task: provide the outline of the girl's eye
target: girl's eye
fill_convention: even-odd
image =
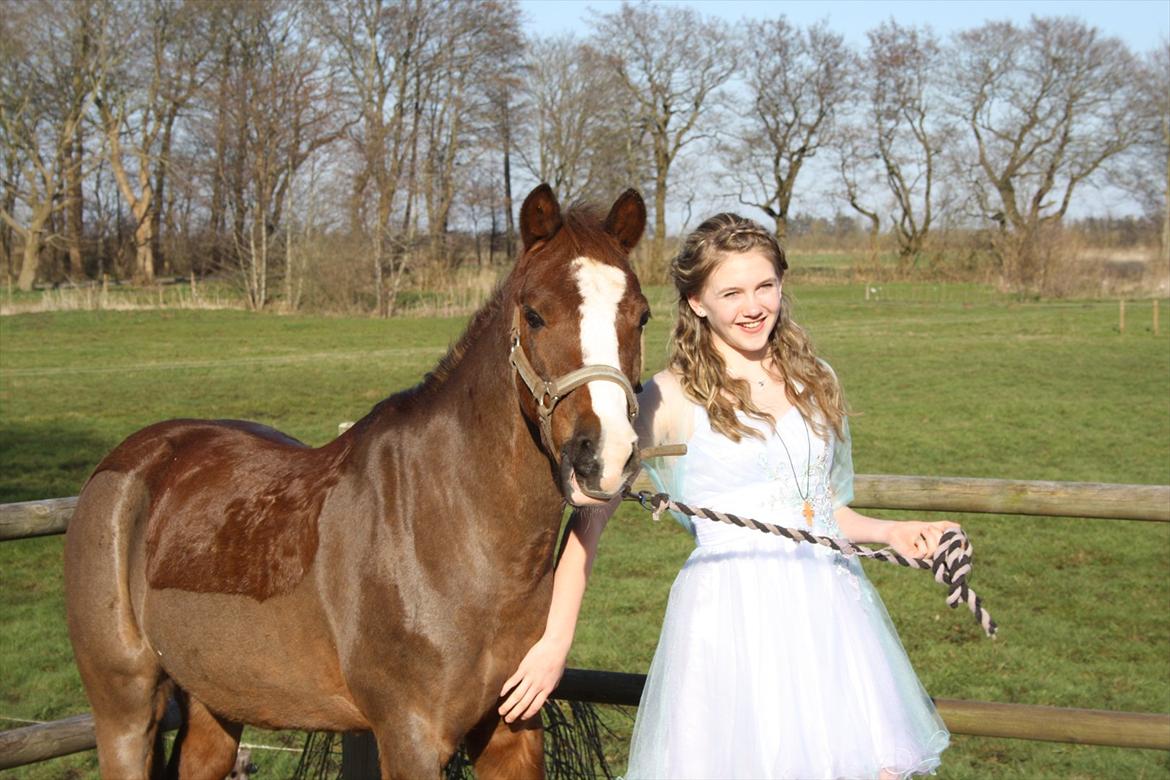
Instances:
[[[544,326],[545,322],[541,316],[534,310],[528,307],[525,307],[524,314],[527,324],[533,329],[538,329]]]

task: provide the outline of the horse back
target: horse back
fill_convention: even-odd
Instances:
[[[330,490],[340,479],[342,447],[312,449],[276,430],[253,423],[238,421],[173,420],[148,427],[129,437],[101,462],[94,473],[119,472],[135,476],[148,495],[144,552],[146,581],[154,589],[174,588],[196,592],[242,595],[261,601],[289,592],[303,580],[316,556],[319,542],[317,517]]]

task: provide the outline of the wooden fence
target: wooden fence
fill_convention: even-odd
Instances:
[[[1170,486],[996,480],[875,475],[857,475],[853,505],[859,508],[1073,517],[1170,523]],[[935,699],[938,710],[951,732],[959,734],[1164,750],[1170,750],[1170,714],[1125,712],[990,702]],[[86,714],[0,733],[0,769],[33,763],[94,748],[92,716]],[[0,541],[65,533],[77,498],[62,498],[0,505]],[[561,699],[636,706],[644,683],[644,675],[569,669],[553,697]],[[177,717],[171,713],[164,722],[164,728],[177,728]]]

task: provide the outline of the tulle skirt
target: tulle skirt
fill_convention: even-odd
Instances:
[[[881,602],[858,562],[810,545],[744,531],[744,539],[696,548],[673,585],[660,639],[637,714],[627,780],[646,778],[878,778],[883,769],[899,777],[933,772],[950,736],[914,673]]]

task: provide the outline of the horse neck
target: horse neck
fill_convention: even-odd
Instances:
[[[500,511],[513,512],[525,517],[549,514],[559,519],[563,498],[553,478],[548,458],[540,448],[519,408],[515,374],[508,357],[511,309],[501,305],[465,345],[461,356],[438,385],[420,413],[429,417],[429,428],[445,440],[458,442],[448,455],[458,472],[479,478],[460,480],[455,489],[494,495],[481,497]],[[511,479],[525,487],[514,494],[492,490],[498,481]]]

